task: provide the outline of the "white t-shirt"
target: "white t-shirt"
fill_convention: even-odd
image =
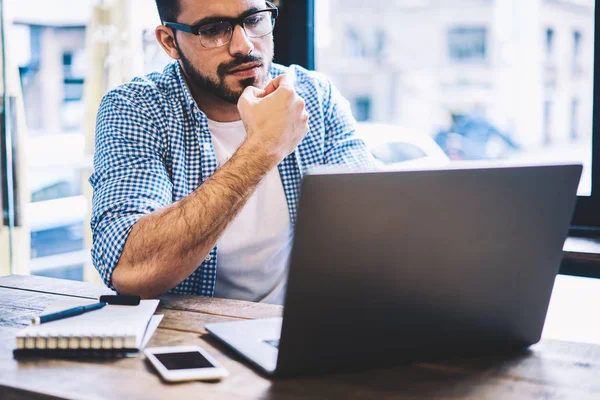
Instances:
[[[283,304],[287,274],[288,261],[291,248],[292,234],[288,207],[278,168],[270,171],[233,221],[227,227],[218,241],[217,275],[215,291],[215,297]],[[208,124],[218,165],[222,165],[231,157],[246,138],[246,132],[242,121],[223,123],[209,120]]]

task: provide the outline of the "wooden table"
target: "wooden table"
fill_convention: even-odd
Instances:
[[[202,399],[253,398],[302,399],[306,398],[333,399],[364,398],[382,399],[389,398],[412,399],[432,398],[449,399],[600,399],[600,345],[572,342],[578,340],[600,343],[600,282],[586,278],[558,276],[542,342],[520,355],[419,364],[324,377],[283,380],[270,380],[258,374],[234,354],[206,334],[203,327],[208,322],[280,316],[283,309],[278,306],[178,295],[164,295],[157,313],[165,315],[149,346],[200,344],[230,370],[230,376],[219,383],[194,382],[167,385],[157,376],[142,355],[132,358],[108,361],[81,361],[51,360],[15,361],[12,356],[16,332],[27,324],[31,317],[40,313],[48,303],[65,296],[94,298],[108,291],[104,287],[71,281],[16,275],[0,278],[0,399],[7,400],[26,398],[137,399]]]

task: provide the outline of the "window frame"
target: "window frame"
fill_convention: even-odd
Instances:
[[[596,4],[595,11],[594,55],[593,114],[592,129],[593,133],[592,138],[592,164],[591,168],[592,184],[592,191],[591,196],[578,196],[577,203],[571,227],[571,233],[581,236],[589,236],[600,237],[600,25],[600,7]]]
[[[315,51],[314,44],[315,24],[314,0],[280,0],[273,3],[279,8],[278,24],[277,22],[274,32],[275,44],[275,57],[274,61],[280,64],[287,65],[296,64],[313,71],[315,67]]]
[[[13,180],[14,176],[13,171],[14,161],[12,157],[12,151],[13,147],[11,135],[12,110],[10,108],[11,99],[8,94],[6,67],[6,42],[4,32],[4,25],[5,19],[3,3],[0,0],[0,107],[0,208],[2,212],[2,220],[0,220],[0,229],[4,228],[8,229],[8,253],[9,269],[11,273],[14,271],[12,247],[13,241],[13,229],[16,224],[15,221],[16,215],[15,211],[14,184]]]

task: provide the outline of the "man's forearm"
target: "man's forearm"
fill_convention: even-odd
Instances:
[[[163,293],[174,287],[194,272],[214,246],[221,234],[230,222],[239,212],[265,176],[279,161],[276,157],[266,156],[254,145],[245,142],[228,162],[221,167],[215,174],[187,197],[165,208],[142,217],[132,228],[112,277],[112,283],[120,293],[137,294],[147,298],[154,297]]]

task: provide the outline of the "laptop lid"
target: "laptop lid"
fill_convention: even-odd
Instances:
[[[562,249],[574,208],[582,165],[510,167],[354,173],[324,172],[307,175],[303,180],[290,269],[276,373],[285,376],[371,368],[413,361],[531,345],[539,340],[553,285],[562,257]]]

